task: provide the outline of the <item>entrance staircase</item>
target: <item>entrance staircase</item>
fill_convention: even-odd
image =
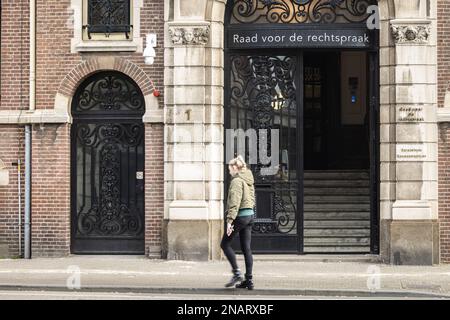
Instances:
[[[370,182],[369,171],[344,170],[346,171],[305,171],[304,176],[304,253],[370,253]]]

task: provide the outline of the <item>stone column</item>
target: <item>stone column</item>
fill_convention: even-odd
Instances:
[[[210,1],[204,0],[192,1],[176,0],[166,2],[165,45],[165,142],[166,146],[165,159],[165,237],[163,248],[168,259],[205,260],[220,258],[220,239],[223,227],[223,91],[223,24],[205,16],[205,9]],[[212,5],[224,6],[223,2],[214,1]]]
[[[384,202],[392,205],[391,216],[387,210],[382,210],[383,228],[388,239],[389,247],[386,252],[391,263],[400,264],[430,265],[439,261],[439,241],[437,203],[437,149],[438,135],[436,118],[437,94],[436,3],[419,0],[404,1],[394,0],[396,17],[389,22],[392,38],[384,41],[385,50],[389,52],[382,64],[382,87],[381,92],[382,108],[390,108],[389,117],[383,117],[382,109],[381,144],[382,177],[381,191]]]

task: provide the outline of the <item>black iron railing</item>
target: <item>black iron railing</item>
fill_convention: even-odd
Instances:
[[[91,37],[91,33],[104,33],[108,37],[113,33],[125,33],[127,39],[129,39],[129,34],[131,31],[132,26],[130,22],[130,0],[88,0],[88,24],[83,26],[87,31],[89,40]]]

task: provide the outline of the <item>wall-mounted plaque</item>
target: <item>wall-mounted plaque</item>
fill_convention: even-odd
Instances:
[[[0,160],[0,186],[5,186],[9,184],[9,171],[7,170],[5,165],[1,159]]]
[[[424,144],[398,144],[397,146],[396,153],[396,157],[397,161],[422,161],[426,160],[427,156],[427,150]]]
[[[398,122],[421,122],[425,121],[424,116],[424,112],[423,107],[419,106],[418,107],[410,106],[402,106],[398,108],[397,116]]]

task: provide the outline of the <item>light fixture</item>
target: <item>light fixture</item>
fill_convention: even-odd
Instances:
[[[0,158],[0,186],[5,186],[9,184],[9,172],[6,167],[6,166],[2,160]]]
[[[150,65],[152,65],[156,56],[156,52],[155,49],[157,45],[157,35],[155,34],[147,34],[146,39],[146,47],[143,53],[143,55],[145,58],[145,64]]]

